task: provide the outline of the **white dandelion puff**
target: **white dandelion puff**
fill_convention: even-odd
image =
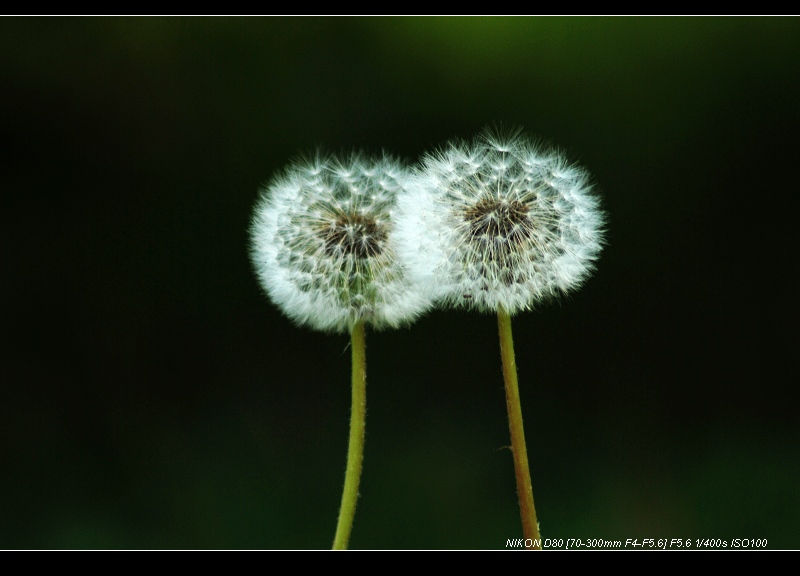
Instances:
[[[425,156],[406,194],[399,201],[396,223],[398,237],[410,270],[414,271],[415,279],[446,304],[493,312],[501,308],[512,314],[533,307],[539,302],[577,288],[589,276],[602,247],[604,218],[585,171],[568,163],[560,152],[543,149],[519,133],[506,136],[486,132],[471,143],[454,141],[438,151]]]
[[[430,300],[425,293],[412,283],[397,259],[392,214],[398,197],[404,190],[407,171],[399,162],[385,155],[375,160],[355,152],[342,161],[321,156],[296,162],[278,176],[264,189],[256,206],[251,226],[251,259],[260,283],[273,302],[288,316],[297,322],[320,330],[344,332],[360,321],[375,328],[395,327],[411,321],[429,306]]]

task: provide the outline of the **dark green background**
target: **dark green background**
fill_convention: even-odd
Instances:
[[[770,549],[800,547],[800,470],[796,309],[800,141],[800,19],[778,18],[7,18],[0,19],[0,138],[3,144],[0,225],[0,548],[327,548],[332,542],[344,473],[349,415],[349,339],[294,327],[261,293],[249,266],[247,229],[258,188],[300,152],[384,149],[411,162],[451,137],[469,138],[488,125],[517,126],[555,145],[590,170],[609,216],[608,242],[594,275],[578,293],[513,320],[535,499],[544,538],[766,538]],[[368,415],[364,472],[351,545],[355,548],[504,548],[507,539],[521,537],[494,317],[463,312],[433,312],[408,329],[368,334]]]

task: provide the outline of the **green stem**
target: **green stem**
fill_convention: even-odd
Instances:
[[[532,485],[527,454],[517,376],[510,315],[501,307],[498,311],[498,323],[501,355],[505,385],[507,406],[518,495],[524,538],[533,540],[535,548],[541,548],[535,544],[540,543],[540,536],[532,492]]]
[[[336,532],[333,544],[333,550],[342,550],[347,549],[355,513],[362,467],[365,435],[366,389],[365,328],[361,320],[352,325],[351,334],[352,366],[352,388],[350,433],[345,480]]]

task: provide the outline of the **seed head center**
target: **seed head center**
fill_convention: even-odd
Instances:
[[[465,212],[465,219],[469,226],[469,237],[482,241],[499,242],[520,242],[530,237],[532,231],[530,222],[528,218],[529,205],[517,200],[500,200],[489,198],[485,198],[470,207]]]
[[[386,238],[386,230],[373,216],[356,213],[339,212],[335,217],[322,231],[321,235],[324,242],[326,252],[331,255],[350,256],[361,259],[365,259],[379,255],[382,251],[383,243]]]

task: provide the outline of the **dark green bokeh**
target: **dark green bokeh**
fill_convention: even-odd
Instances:
[[[0,20],[0,136],[3,140],[3,208],[0,212],[0,548],[328,548],[332,541],[344,474],[349,412],[348,339],[294,327],[261,293],[249,266],[247,228],[258,188],[300,152],[384,149],[411,161],[452,137],[470,138],[487,125],[518,126],[557,146],[591,171],[609,217],[608,243],[595,274],[580,292],[513,320],[536,504],[544,538],[767,538],[770,548],[800,547],[800,472],[795,315],[797,159],[800,155],[800,19],[784,18],[6,18]],[[521,538],[494,317],[435,311],[407,330],[368,334],[367,440],[360,501],[351,542],[353,548],[504,548],[507,538]]]

